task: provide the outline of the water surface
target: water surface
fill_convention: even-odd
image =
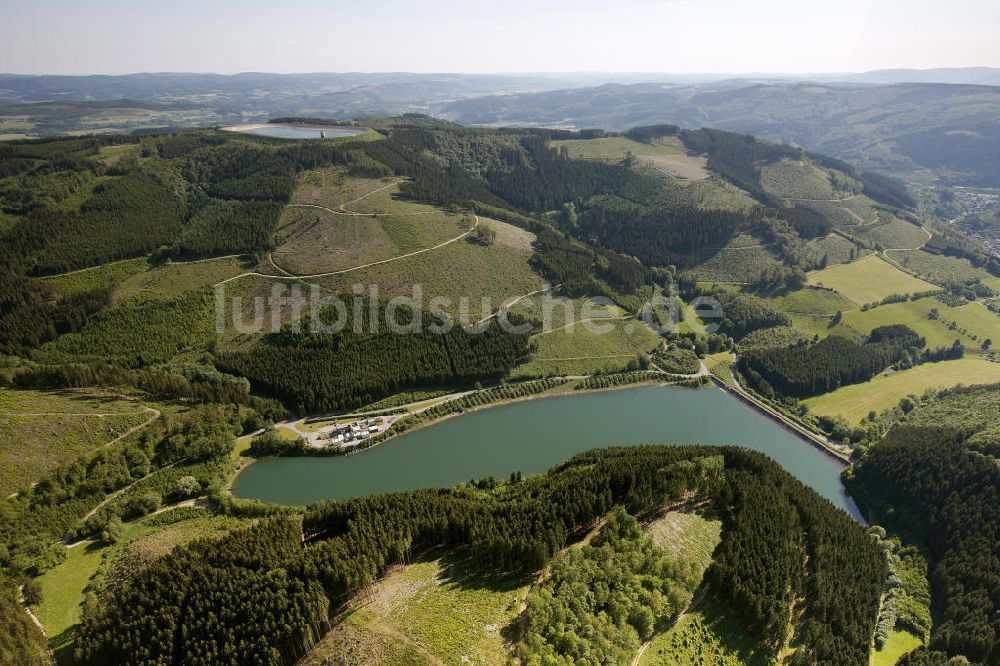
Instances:
[[[262,127],[233,130],[242,133],[278,138],[296,139],[336,138],[360,134],[358,130],[338,128],[304,128],[275,125]]]
[[[857,509],[840,482],[841,464],[721,390],[705,390],[648,386],[617,391],[579,394],[525,401],[463,415],[394,439],[353,456],[320,458],[273,458],[254,463],[239,476],[233,488],[236,496],[286,504],[305,504],[328,498],[340,498],[422,488],[449,486],[490,475],[501,480],[517,469],[526,475],[542,472],[579,452],[602,446],[648,444],[692,444],[741,445],[767,454],[796,477],[856,517]]]

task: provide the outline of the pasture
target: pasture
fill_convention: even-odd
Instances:
[[[835,291],[806,286],[800,289],[773,295],[766,297],[767,300],[780,309],[790,314],[823,315],[832,315],[838,311],[846,311],[855,309],[859,306]]]
[[[977,358],[965,358],[937,363],[926,363],[903,371],[883,373],[868,382],[844,386],[832,392],[806,399],[802,402],[814,414],[840,417],[853,424],[860,422],[872,411],[878,413],[896,406],[902,398],[912,394],[920,395],[929,389],[949,388],[961,384],[969,385],[1000,382],[1000,364]]]
[[[879,306],[863,311],[845,312],[842,323],[851,329],[866,334],[876,327],[900,323],[908,326],[925,338],[927,345],[932,348],[950,346],[958,339],[971,352],[977,352],[984,339],[1000,340],[1000,316],[995,315],[980,303],[975,302],[956,307],[947,306],[934,297],[927,297],[916,300]],[[938,319],[931,319],[931,310],[937,310]]]
[[[709,176],[706,157],[687,155],[683,145],[677,137],[663,137],[650,144],[634,141],[625,137],[605,137],[596,139],[582,140],[554,141],[550,144],[557,149],[565,148],[569,156],[576,159],[594,159],[616,163],[630,153],[638,159],[639,163],[676,179],[694,181],[705,179]]]
[[[909,294],[937,290],[937,286],[915,277],[893,266],[875,254],[853,262],[829,267],[809,274],[807,284],[833,289],[849,300],[859,304],[878,302],[891,295],[898,294]]]

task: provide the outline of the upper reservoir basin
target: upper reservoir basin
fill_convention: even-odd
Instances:
[[[295,457],[266,459],[252,464],[237,478],[233,489],[236,496],[284,504],[306,504],[322,500],[432,487],[445,487],[491,475],[500,480],[519,470],[525,475],[543,472],[577,453],[597,447],[645,444],[683,445],[688,444],[739,445],[765,453],[806,484],[856,518],[860,514],[839,480],[844,464],[828,456],[723,391],[648,386],[631,389],[530,400],[469,413],[399,437],[359,454],[339,457]]]
[[[336,138],[367,133],[366,129],[336,127],[292,126],[277,124],[262,124],[260,125],[234,126],[225,128],[226,130],[261,136],[289,139],[305,139]]]

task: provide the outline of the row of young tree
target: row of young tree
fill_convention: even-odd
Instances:
[[[583,453],[540,477],[513,480],[491,491],[464,487],[451,490],[427,490],[320,503],[306,511],[301,527],[306,541],[301,544],[295,519],[276,519],[218,541],[203,541],[182,547],[137,574],[130,588],[86,611],[76,652],[84,663],[206,663],[213,660],[292,663],[324,632],[326,619],[345,602],[364,593],[388,567],[434,546],[463,547],[477,565],[499,572],[533,572],[617,505],[632,513],[658,508],[693,491],[710,497],[725,515],[724,543],[734,542],[721,558],[716,578],[730,584],[713,588],[747,627],[762,637],[775,630],[757,610],[771,608],[771,589],[780,579],[781,593],[807,599],[802,617],[795,621],[802,663],[866,664],[885,572],[885,559],[860,526],[761,454],[742,449],[702,447],[628,447]],[[773,558],[754,544],[771,534],[780,534],[799,570],[791,571],[785,558]],[[725,461],[707,478],[705,459]],[[636,614],[635,623],[648,628],[649,622]]]
[[[866,381],[903,358],[904,353],[913,355],[924,346],[924,339],[904,325],[892,325],[875,328],[863,344],[841,336],[830,336],[814,344],[800,344],[791,347],[750,351],[739,358],[739,370],[755,389],[766,395],[779,394],[800,397],[805,397],[826,393],[844,385]]]

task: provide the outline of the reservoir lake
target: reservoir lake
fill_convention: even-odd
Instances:
[[[270,458],[253,463],[240,474],[233,486],[235,496],[289,505],[303,505],[321,500],[452,485],[490,475],[502,480],[516,470],[528,475],[542,472],[576,454],[596,447],[648,444],[681,445],[696,444],[744,446],[767,454],[793,475],[857,519],[861,516],[839,479],[843,463],[827,455],[720,389],[703,390],[645,385],[637,388],[535,399],[471,412],[397,437],[371,449],[347,456]]]

